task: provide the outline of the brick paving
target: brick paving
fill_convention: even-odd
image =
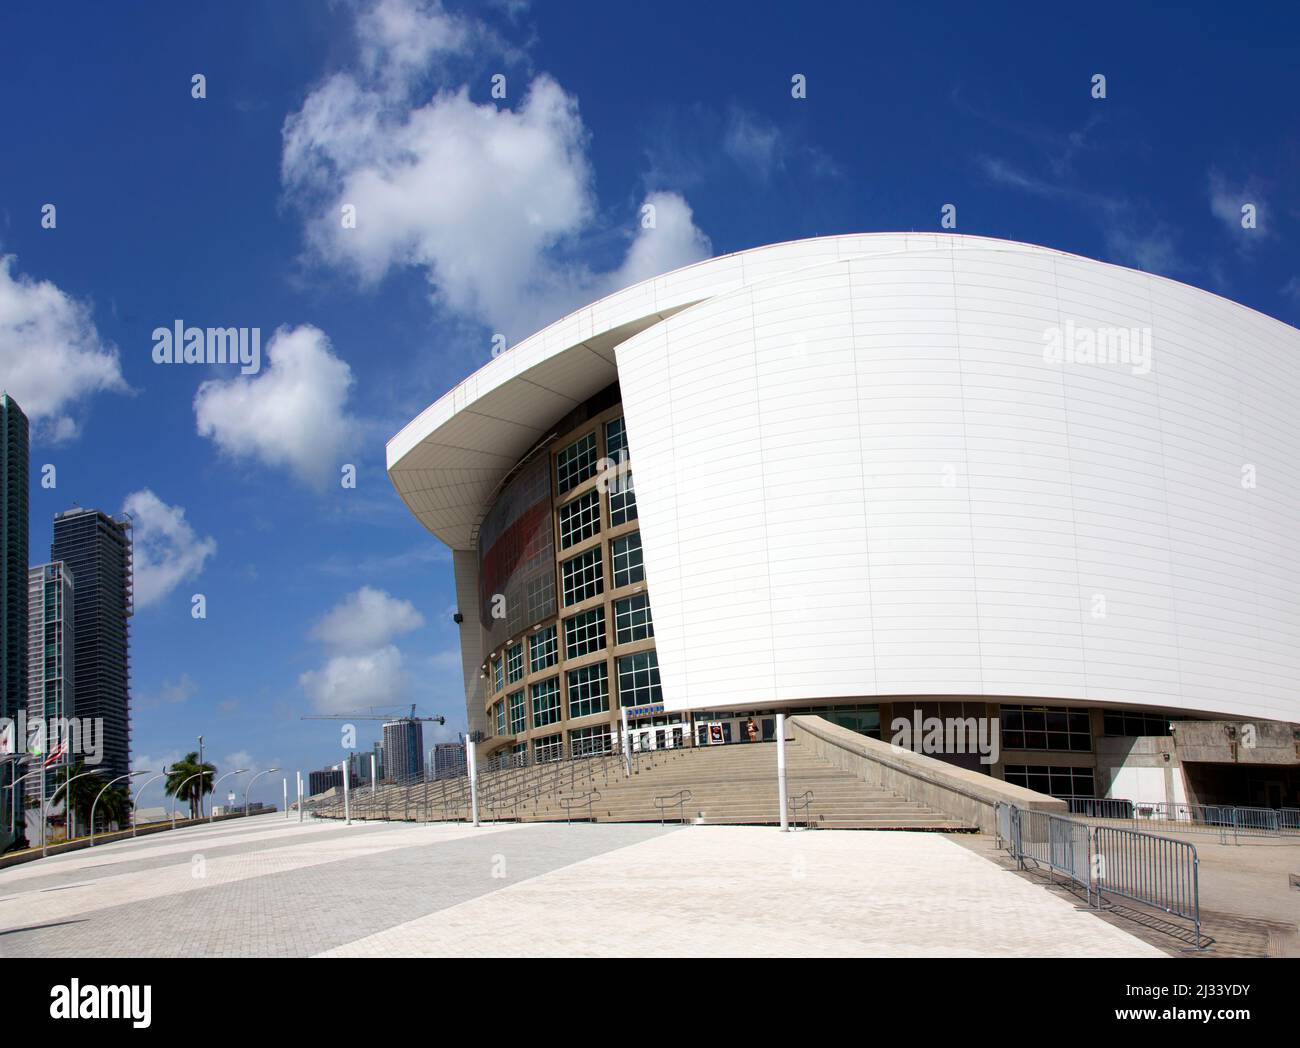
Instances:
[[[0,872],[0,956],[562,956],[667,955],[822,956],[1162,956],[1161,951],[1077,905],[1007,871],[942,835],[912,833],[825,831],[783,834],[766,827],[668,827],[639,824],[424,825],[375,823],[346,827],[329,821],[298,823],[265,816],[209,828],[194,828],[52,858]]]

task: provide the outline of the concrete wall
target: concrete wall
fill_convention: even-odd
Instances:
[[[992,833],[996,831],[995,803],[1004,802],[1023,808],[1065,814],[1069,807],[1064,801],[995,779],[983,773],[959,768],[925,755],[902,750],[813,716],[796,716],[789,719],[791,737],[837,767],[907,799],[917,801],[954,818],[978,827],[983,832]]]
[[[1300,766],[1300,742],[1296,737],[1296,724],[1255,721],[1180,721],[1176,722],[1173,742],[1182,761],[1268,765]]]

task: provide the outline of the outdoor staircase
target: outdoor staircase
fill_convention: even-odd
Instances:
[[[602,822],[687,822],[711,825],[747,825],[780,824],[775,744],[741,744],[658,751],[629,777],[623,771],[603,785],[598,774],[594,783],[556,790],[520,807],[520,821],[552,821],[569,817],[588,818],[588,805],[580,803],[585,792],[596,791],[590,805],[590,819]],[[790,822],[817,828],[960,831],[972,829],[941,813],[880,788],[870,786],[850,772],[840,770],[796,742],[787,742],[787,792],[792,799]]]
[[[479,810],[482,821],[683,822],[710,825],[771,825],[780,823],[775,743],[759,743],[665,749],[632,754],[630,772],[621,754],[609,754],[520,768],[480,771]],[[789,822],[814,828],[973,832],[974,828],[933,809],[867,783],[850,772],[839,769],[796,741],[786,742]],[[469,818],[468,782],[463,778],[430,783],[381,785],[373,794],[367,789],[353,792],[352,817],[424,821],[457,821]],[[319,816],[342,817],[342,797],[335,796],[311,805]]]

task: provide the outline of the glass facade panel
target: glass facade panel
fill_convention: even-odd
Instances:
[[[609,707],[608,686],[608,665],[603,661],[591,665],[568,671],[567,678],[569,713],[571,719],[608,711]]]
[[[620,587],[643,581],[645,577],[640,532],[635,532],[611,542],[611,557],[613,568],[613,585],[616,589]]]
[[[662,692],[656,651],[648,650],[619,658],[617,664],[619,697],[620,705],[626,707],[662,703]]]
[[[643,593],[635,596],[618,600],[615,605],[616,644],[626,644],[654,637],[654,630],[648,595]]]
[[[552,625],[544,629],[537,631],[530,639],[530,672],[538,672],[557,663],[558,655],[557,627]]]
[[[565,659],[576,659],[600,650],[605,646],[605,636],[606,632],[604,607],[600,606],[565,620]]]

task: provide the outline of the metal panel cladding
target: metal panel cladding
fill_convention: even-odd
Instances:
[[[539,620],[556,615],[554,534],[553,536],[550,458],[543,453],[529,462],[507,483],[480,525],[478,541],[481,625],[490,635],[490,647],[495,647]]]

